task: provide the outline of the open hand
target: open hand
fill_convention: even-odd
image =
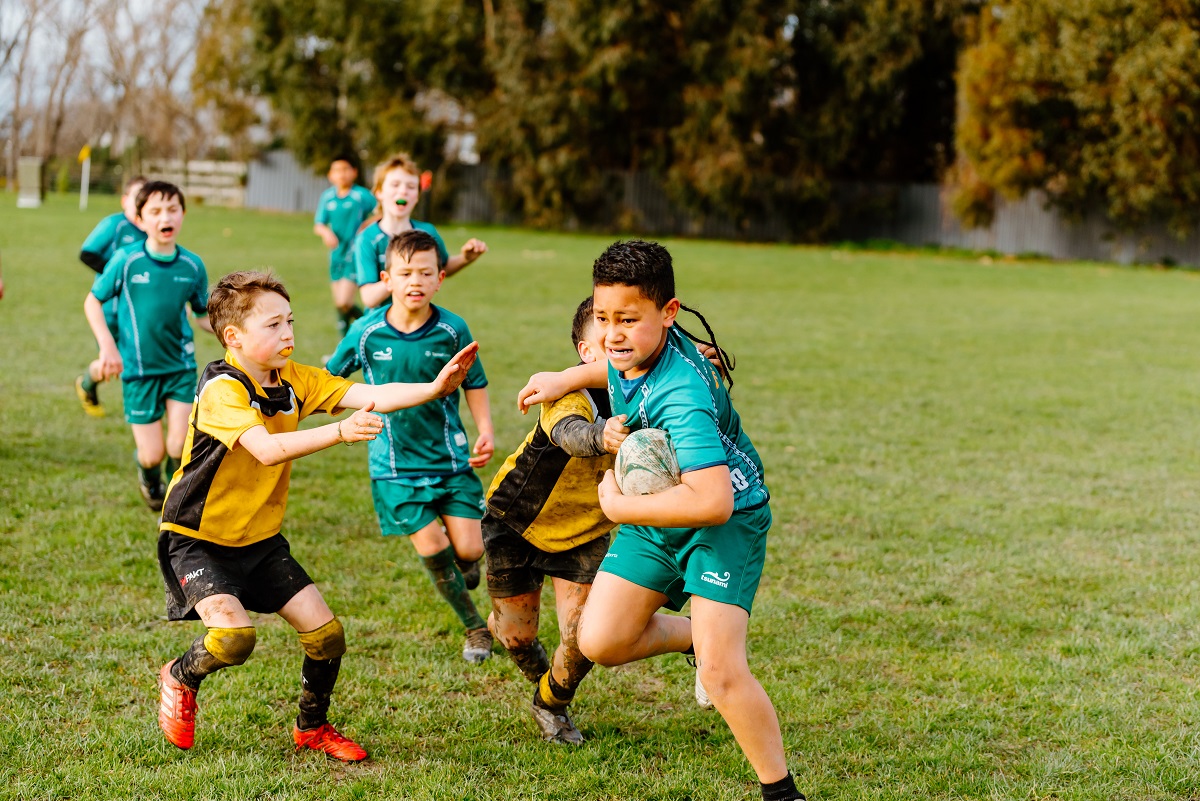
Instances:
[[[479,346],[477,342],[472,342],[461,350],[443,367],[438,376],[431,385],[434,399],[445,397],[456,391],[464,381],[470,368],[476,360]]]
[[[338,422],[338,431],[343,441],[348,443],[373,440],[383,429],[383,419],[378,415],[370,412],[375,406],[374,402],[370,402],[363,408],[354,412],[350,417]]]
[[[481,240],[474,238],[470,238],[462,247],[460,251],[467,264],[471,263],[489,250],[488,249],[486,243]]]

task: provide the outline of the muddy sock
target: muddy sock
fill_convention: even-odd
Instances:
[[[538,683],[543,674],[550,670],[550,662],[547,654],[540,640],[535,639],[532,643],[508,649],[510,655],[523,674],[530,682]]]
[[[455,562],[455,553],[453,547],[449,547],[430,557],[423,557],[423,562],[438,591],[450,605],[467,630],[482,628],[486,626],[469,595],[461,572]]]
[[[299,729],[308,730],[316,728],[327,722],[327,714],[333,689],[340,669],[341,656],[326,660],[314,659],[306,654],[302,665],[302,692],[296,724]]]
[[[230,666],[211,654],[205,645],[205,636],[200,636],[195,640],[187,651],[173,664],[170,672],[175,679],[194,690],[198,690],[201,682],[207,675]]]
[[[539,680],[538,695],[542,704],[551,710],[560,710],[568,706],[575,696],[575,690],[562,687],[554,678],[551,671],[547,671]]]

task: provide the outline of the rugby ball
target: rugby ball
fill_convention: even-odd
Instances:
[[[680,471],[676,455],[670,441],[670,435],[663,429],[646,428],[631,432],[621,445],[615,458],[614,471],[617,483],[624,495],[644,495],[658,493],[680,484]]]

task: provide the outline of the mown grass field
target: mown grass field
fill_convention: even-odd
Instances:
[[[751,663],[777,705],[793,772],[810,799],[1200,799],[1200,458],[1200,281],[1195,274],[1097,266],[855,253],[842,250],[672,241],[681,298],[704,312],[739,361],[735,400],[766,464],[776,524],[751,626]],[[155,554],[155,520],[140,502],[116,385],[102,388],[111,413],[101,421],[83,416],[70,384],[95,351],[81,309],[92,274],[76,260],[78,244],[115,199],[95,198],[89,214],[60,198],[38,211],[17,211],[13,195],[0,195],[0,252],[6,289],[0,317],[0,797],[26,799],[754,799],[755,779],[721,720],[692,706],[690,667],[671,657],[591,674],[573,710],[587,744],[573,751],[540,743],[526,709],[531,690],[502,653],[478,669],[461,662],[461,633],[407,544],[379,537],[370,504],[364,449],[335,448],[296,463],[285,533],[347,628],[349,644],[332,718],[371,751],[371,761],[351,767],[292,752],[289,733],[298,692],[300,647],[287,624],[259,617],[259,645],[248,665],[212,676],[203,686],[196,748],[186,754],[165,743],[156,725],[157,669],[200,632],[199,624],[167,624]],[[492,252],[444,287],[437,301],[469,320],[490,376],[499,455],[517,445],[531,421],[515,413],[515,393],[530,372],[570,364],[569,315],[589,287],[590,263],[610,238],[477,228]],[[206,259],[211,279],[233,269],[272,265],[292,289],[300,360],[315,363],[336,344],[324,257],[306,217],[198,208],[189,213],[181,241]],[[201,361],[220,357],[215,341],[200,334]],[[470,234],[448,225],[441,230],[453,250]]]

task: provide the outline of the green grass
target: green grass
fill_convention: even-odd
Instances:
[[[739,360],[735,401],[767,467],[776,524],[749,634],[752,665],[778,707],[791,767],[811,799],[1200,799],[1200,557],[1200,385],[1195,273],[678,240],[671,243],[683,301],[701,309]],[[573,751],[541,744],[525,710],[530,690],[504,657],[473,669],[459,659],[460,633],[406,544],[379,537],[369,501],[364,449],[335,448],[296,463],[285,532],[348,630],[349,647],[332,715],[373,754],[363,766],[345,766],[291,752],[288,732],[298,690],[300,647],[286,623],[262,616],[258,648],[248,665],[218,674],[202,688],[197,747],[185,754],[164,743],[155,723],[157,668],[194,638],[199,625],[165,623],[152,516],[140,503],[115,385],[102,388],[111,416],[96,421],[81,414],[70,384],[94,352],[81,307],[91,273],[75,260],[78,246],[103,209],[81,214],[64,198],[39,211],[17,211],[11,195],[0,195],[0,243],[6,286],[0,318],[0,798],[417,799],[753,799],[755,780],[722,721],[690,704],[691,669],[672,657],[592,673],[574,709],[588,744]],[[605,238],[485,228],[490,254],[444,286],[438,300],[470,321],[490,375],[499,453],[515,447],[531,422],[515,413],[514,394],[530,372],[570,364],[569,320]],[[292,289],[301,360],[314,363],[336,343],[323,258],[308,218],[199,208],[189,213],[182,241],[205,258],[211,278],[240,267],[274,266]],[[220,357],[215,342],[203,338],[202,360]],[[451,248],[468,232],[446,227]]]

